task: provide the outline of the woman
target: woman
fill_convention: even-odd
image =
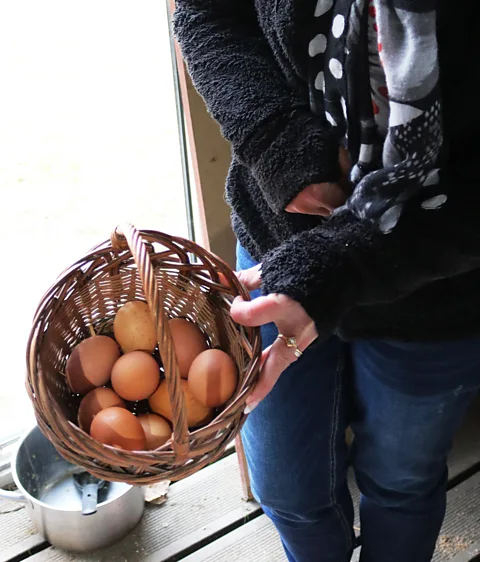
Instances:
[[[427,562],[431,559],[445,510],[448,453],[454,433],[480,385],[480,177],[474,162],[480,148],[477,133],[480,123],[474,86],[479,76],[479,20],[474,3],[460,0],[453,6],[445,0],[228,0],[176,0],[175,30],[194,83],[232,147],[232,163],[226,184],[238,245],[240,277],[259,297],[249,304],[237,299],[231,312],[236,320],[247,325],[261,325],[265,350],[262,377],[251,397],[243,433],[254,494],[277,527],[290,562],[349,561],[354,540],[352,504],[346,481],[347,457],[344,433],[350,423],[355,435],[351,459],[361,493],[362,562]]]

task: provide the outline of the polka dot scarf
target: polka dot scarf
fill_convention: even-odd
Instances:
[[[444,193],[432,193],[432,188],[439,183],[440,163],[443,141],[442,131],[436,32],[436,0],[317,0],[314,13],[312,38],[309,44],[310,99],[312,111],[323,118],[339,142],[346,146],[355,164],[350,175],[354,190],[346,206],[360,218],[376,221],[383,232],[388,233],[396,226],[406,202],[425,187],[425,199],[421,205],[426,209],[436,209],[448,199]]]

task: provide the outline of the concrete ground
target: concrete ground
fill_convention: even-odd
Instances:
[[[25,348],[32,315],[41,296],[64,268],[86,253],[91,246],[106,239],[115,225],[127,220],[142,228],[153,228],[186,237],[187,231],[166,10],[164,2],[156,0],[41,0],[0,1],[0,194],[1,198],[0,243],[1,274],[0,279],[0,441],[31,421],[30,406],[24,390]]]

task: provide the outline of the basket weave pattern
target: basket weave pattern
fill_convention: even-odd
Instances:
[[[228,443],[237,435],[245,418],[243,413],[245,402],[257,379],[261,344],[258,329],[244,328],[235,324],[229,314],[230,305],[236,294],[248,299],[248,295],[228,265],[193,242],[154,231],[138,231],[130,224],[112,234],[111,239],[96,247],[85,257],[66,270],[43,298],[35,316],[27,347],[27,390],[32,401],[39,427],[63,457],[102,479],[145,485],[166,479],[177,480],[189,475],[220,457]],[[93,334],[112,334],[113,321],[117,310],[127,302],[134,299],[147,301],[157,330],[158,352],[161,358],[173,413],[173,436],[165,445],[154,451],[132,452],[100,444],[77,426],[77,414],[81,397],[72,393],[65,379],[65,366],[73,348],[81,341]],[[176,317],[190,318],[208,337],[211,347],[219,347],[231,355],[238,367],[239,381],[234,395],[209,424],[197,430],[189,431],[179,371],[167,320]]]

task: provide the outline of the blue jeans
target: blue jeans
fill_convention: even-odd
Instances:
[[[360,508],[362,543],[361,562],[430,562],[445,513],[448,456],[454,434],[480,386],[480,340],[426,344],[377,341],[359,341],[347,344],[332,336],[328,341],[311,345],[301,358],[285,371],[270,394],[250,415],[242,431],[254,495],[277,528],[290,562],[346,562],[350,559],[354,543],[352,502],[347,483],[347,466],[351,461],[362,497]],[[262,327],[263,346],[269,346],[278,334],[274,324]],[[238,269],[245,269],[256,264],[246,251],[238,249]],[[350,424],[356,436],[350,453],[345,442],[345,432]]]

